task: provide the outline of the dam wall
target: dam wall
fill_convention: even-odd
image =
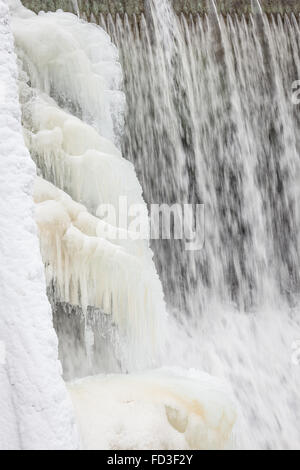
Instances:
[[[134,15],[138,17],[145,12],[145,8],[146,0],[50,0],[23,0],[23,5],[37,13],[42,10],[47,11],[54,11],[60,9],[74,13],[79,13],[90,21],[93,17],[97,20],[102,15],[111,15],[114,19],[118,13],[121,17],[126,14],[130,17]],[[296,15],[300,15],[300,2],[297,0],[261,0],[260,2],[264,12],[268,14],[281,14],[281,15],[294,13]],[[209,12],[211,5],[210,0],[173,0],[174,8],[177,14],[194,15],[200,14],[203,15]],[[251,0],[215,0],[215,2],[218,12],[224,15],[231,14],[244,15],[248,16],[252,12],[251,4]]]

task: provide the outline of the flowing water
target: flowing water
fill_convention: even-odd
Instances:
[[[258,11],[248,19],[217,16],[212,4],[210,16],[186,19],[183,15],[179,22],[168,6],[161,12],[163,1],[157,10],[152,7],[147,20],[142,19],[138,29],[132,32],[120,20],[116,26],[108,21],[108,28],[121,50],[124,65],[128,110],[125,145],[126,155],[133,159],[148,203],[205,203],[205,249],[198,253],[184,253],[180,244],[156,243],[157,262],[169,300],[177,307],[183,305],[193,314],[197,314],[211,298],[233,303],[240,310],[251,311],[263,303],[275,304],[282,299],[295,304],[299,290],[299,195],[296,183],[299,176],[299,108],[292,103],[292,85],[299,75],[299,25],[296,17],[264,16]]]
[[[232,387],[238,402],[240,419],[237,431],[238,445],[245,448],[300,448],[299,407],[300,370],[296,348],[300,339],[299,296],[300,281],[299,208],[300,132],[299,105],[293,103],[293,82],[300,78],[300,20],[294,16],[267,16],[262,13],[257,1],[252,1],[253,13],[249,18],[218,15],[213,1],[208,16],[176,17],[168,0],[148,0],[145,16],[128,20],[102,18],[101,23],[118,47],[122,64],[127,105],[124,136],[121,140],[122,113],[112,113],[118,116],[107,123],[105,109],[115,109],[122,100],[116,86],[103,98],[95,85],[94,71],[108,57],[98,57],[96,28],[73,24],[73,19],[60,13],[59,20],[74,36],[63,37],[56,29],[56,19],[45,23],[48,33],[55,30],[56,46],[51,50],[54,60],[59,50],[60,59],[45,70],[42,61],[44,52],[33,39],[26,45],[28,35],[19,30],[22,63],[35,62],[28,72],[33,86],[52,96],[60,106],[87,122],[118,146],[122,139],[122,154],[134,163],[147,204],[205,204],[205,245],[200,251],[186,251],[184,242],[179,240],[152,240],[152,247],[165,294],[169,316],[162,364],[197,368],[225,378]],[[67,40],[68,71],[64,67],[63,50]],[[156,293],[158,309],[163,308],[159,285]],[[79,203],[83,197],[72,187],[69,191]],[[93,47],[86,48],[84,33],[93,39]],[[118,66],[113,59],[113,75],[119,76]],[[107,372],[112,367],[110,358],[104,367]],[[130,290],[137,282],[136,277],[131,277]],[[137,310],[128,317],[135,322]],[[84,58],[84,52],[91,61],[92,67]],[[91,74],[81,74],[86,66]],[[154,327],[161,328],[158,319]],[[141,347],[139,361],[143,363]],[[123,284],[121,277],[118,290]]]
[[[296,16],[264,15],[257,1],[252,2],[252,14],[250,18],[218,15],[212,1],[209,15],[176,18],[169,1],[148,2],[147,16],[129,26],[128,20],[102,21],[120,50],[125,77],[125,87],[128,107],[123,148],[126,155],[133,161],[143,188],[147,203],[203,203],[205,207],[205,247],[199,252],[187,252],[182,241],[152,240],[155,259],[163,285],[169,308],[177,324],[174,332],[170,324],[169,336],[170,346],[165,361],[186,366],[195,366],[226,377],[233,386],[242,408],[242,445],[264,448],[300,446],[297,422],[300,413],[297,395],[300,370],[292,362],[293,349],[299,338],[299,193],[300,137],[299,105],[293,102],[292,84],[300,75],[300,35],[299,20]]]

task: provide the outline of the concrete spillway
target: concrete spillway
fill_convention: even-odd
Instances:
[[[77,13],[77,8],[82,16],[86,16],[87,20],[91,20],[92,16],[98,21],[101,15],[106,15],[110,14],[113,18],[118,14],[122,17],[125,13],[129,16],[145,14],[145,0],[80,0],[76,1],[68,0],[23,0],[24,6],[36,12],[41,10],[48,11],[55,11],[59,9],[70,12]],[[264,12],[268,14],[281,14],[281,15],[293,13],[297,15],[300,14],[300,2],[297,0],[261,0],[261,5]],[[210,0],[173,0],[173,5],[175,10],[178,14],[182,13],[186,15],[206,14],[209,10],[210,6]],[[214,0],[219,13],[225,15],[229,14],[248,15],[251,11],[251,0]]]

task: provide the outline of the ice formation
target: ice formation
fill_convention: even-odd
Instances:
[[[100,204],[110,204],[115,208],[117,220],[113,222],[126,228],[131,218],[123,217],[119,212],[119,197],[123,197],[129,210],[135,204],[139,204],[143,210],[145,234],[147,233],[148,217],[147,210],[142,197],[142,189],[138,181],[132,164],[121,156],[120,152],[110,140],[100,136],[94,128],[86,124],[79,119],[60,109],[53,100],[44,95],[36,96],[31,96],[27,86],[21,83],[21,91],[24,101],[23,111],[26,143],[44,178],[48,180],[65,191],[75,200],[84,204],[93,214],[97,214]]]
[[[84,310],[89,306],[99,308],[107,314],[112,314],[114,320],[123,334],[131,336],[130,349],[135,356],[143,343],[143,354],[147,355],[147,344],[149,355],[158,344],[158,336],[162,333],[159,324],[163,317],[164,304],[162,288],[153,263],[151,254],[147,241],[141,240],[119,239],[118,234],[123,230],[110,226],[105,222],[90,214],[84,206],[75,202],[65,193],[39,177],[36,181],[34,199],[37,204],[36,217],[40,232],[42,256],[46,267],[46,276],[48,285],[54,282],[57,288],[56,297],[73,305],[81,305]]]
[[[1,302],[0,319],[0,349],[6,352],[5,356],[0,353],[0,449],[74,449],[79,446],[70,401],[61,376],[61,367],[58,361],[57,340],[53,327],[50,306],[45,293],[46,287],[43,266],[39,249],[38,233],[34,219],[34,206],[32,198],[33,185],[36,174],[34,165],[24,144],[22,133],[20,108],[18,98],[16,57],[14,53],[13,37],[9,28],[7,3],[0,0],[0,87],[3,91],[0,104],[0,295]]]
[[[94,307],[110,315],[128,344],[130,364],[138,365],[141,359],[140,348],[143,347],[143,358],[148,357],[151,365],[159,350],[159,339],[162,335],[165,309],[162,287],[155,269],[148,239],[149,225],[147,209],[133,165],[123,157],[117,146],[122,118],[124,97],[120,89],[122,78],[117,51],[101,28],[81,22],[76,16],[61,12],[35,15],[20,13],[16,10],[12,23],[20,64],[20,96],[23,112],[22,117],[25,141],[43,179],[37,179],[35,194],[42,255],[46,269],[47,286],[55,289],[55,300],[81,307],[85,313],[88,307]],[[103,214],[103,205],[112,207],[115,212]],[[111,104],[112,97],[117,97],[114,109]]]
[[[235,406],[230,394],[222,382],[217,381],[206,374],[193,371],[185,372],[175,369],[163,369],[142,374],[122,376],[116,375],[91,377],[69,384],[69,388],[75,409],[76,416],[85,449],[119,449],[123,450],[164,449],[176,449],[180,450],[195,449],[206,450],[230,448],[233,443],[233,427],[236,419]]]
[[[92,123],[102,135],[117,142],[116,131],[120,131],[122,124],[122,110],[124,103],[124,94],[119,90],[122,78],[121,68],[119,63],[117,50],[104,30],[94,25],[80,21],[75,15],[59,12],[46,14],[42,12],[38,15],[20,15],[17,10],[17,14],[13,16],[12,27],[14,34],[16,47],[31,81],[32,86],[54,97],[59,104],[67,107],[71,105],[72,111],[87,122]]]

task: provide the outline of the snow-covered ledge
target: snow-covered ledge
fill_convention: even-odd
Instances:
[[[21,127],[17,83],[17,67],[6,2],[0,0],[0,224],[1,228],[0,233],[0,449],[75,449],[79,446],[71,405],[65,385],[61,377],[61,368],[58,358],[58,347],[56,335],[53,328],[51,309],[47,299],[43,265],[41,258],[36,225],[34,221],[34,208],[32,193],[36,172],[35,167],[24,144]]]

